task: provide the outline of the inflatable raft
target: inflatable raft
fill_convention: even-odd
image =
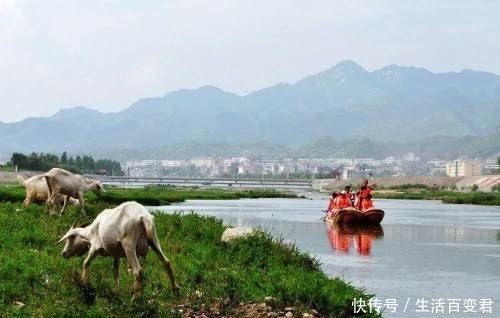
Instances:
[[[383,219],[385,214],[383,210],[374,207],[366,210],[365,211],[361,211],[353,207],[347,207],[349,208],[337,209],[339,210],[328,211],[326,215],[325,220],[326,221],[338,224],[380,224]]]

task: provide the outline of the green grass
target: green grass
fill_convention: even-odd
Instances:
[[[456,193],[452,192],[450,193],[446,193],[441,199],[444,203],[463,204],[487,205],[496,206],[500,206],[500,192],[491,192],[487,193],[481,192],[465,193],[461,193],[461,195],[457,195]]]
[[[132,300],[132,275],[128,272],[126,263],[122,262],[120,272],[120,289],[115,292],[112,276],[112,258],[98,257],[91,265],[91,286],[83,286],[79,280],[83,258],[64,259],[61,255],[62,246],[54,244],[80,215],[78,207],[69,207],[61,216],[50,216],[43,205],[32,205],[24,208],[21,202],[2,202],[0,209],[0,317],[184,317],[188,308],[194,310],[204,309],[209,317],[252,317],[237,313],[243,305],[255,302],[260,303],[267,296],[275,297],[275,308],[294,306],[299,313],[313,309],[318,311],[321,317],[353,317],[352,302],[354,298],[368,300],[369,295],[338,278],[329,278],[321,269],[318,261],[295,247],[285,244],[283,240],[261,232],[228,245],[221,243],[220,238],[225,228],[221,220],[192,213],[184,214],[172,214],[154,213],[158,236],[165,253],[171,260],[181,291],[179,298],[171,291],[170,284],[156,255],[152,252],[142,261],[145,279],[141,298]],[[103,209],[110,205],[97,202],[87,208],[87,219],[80,218],[81,222],[91,220]],[[183,316],[179,312],[180,305],[187,309]],[[365,314],[366,317],[376,317],[376,314]],[[15,304],[24,304],[22,308]]]
[[[144,188],[135,189],[113,188],[106,188],[106,192],[99,197],[90,200],[90,202],[94,201],[101,202],[114,203],[118,204],[127,200],[134,200],[140,203],[153,206],[162,205],[167,205],[176,202],[180,202],[186,200],[201,199],[205,200],[238,199],[243,198],[286,197],[297,198],[295,194],[281,192],[270,189],[246,189],[236,190],[214,189],[203,189],[178,187],[149,186]]]
[[[419,200],[439,200],[444,203],[457,204],[468,204],[481,205],[500,206],[500,192],[497,191],[493,192],[463,192],[427,189],[419,187],[414,188],[408,187],[399,188],[392,192],[377,191],[377,189],[372,192],[374,198],[396,199]]]
[[[85,202],[91,204],[100,203],[104,203],[117,205],[125,201],[133,200],[145,205],[152,206],[168,205],[174,203],[192,199],[216,200],[225,199],[256,198],[276,198],[280,197],[297,198],[296,194],[278,191],[271,189],[242,189],[237,190],[215,189],[204,189],[180,187],[148,186],[147,187],[134,189],[114,187],[105,187],[106,191],[99,196],[94,195],[91,191],[85,194]],[[0,186],[0,201],[17,202],[22,202],[25,197],[25,188],[22,186]]]

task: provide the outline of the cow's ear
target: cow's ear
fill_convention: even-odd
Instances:
[[[90,246],[90,240],[86,237],[80,237],[81,241],[86,244]]]

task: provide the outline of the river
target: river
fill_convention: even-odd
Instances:
[[[371,310],[383,308],[384,317],[498,317],[500,313],[500,207],[443,204],[437,201],[391,200],[376,200],[375,205],[387,212],[380,227],[372,229],[339,228],[320,221],[328,202],[327,195],[306,194],[307,199],[272,199],[204,200],[188,201],[180,204],[155,208],[168,212],[176,211],[195,212],[220,218],[228,225],[259,227],[272,234],[294,243],[301,249],[317,258],[328,275],[341,277],[356,287],[363,288],[370,294],[374,294]],[[370,310],[370,305],[359,304],[357,310]]]

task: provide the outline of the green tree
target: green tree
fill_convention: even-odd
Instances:
[[[31,170],[39,171],[43,169],[42,166],[42,162],[41,158],[37,153],[33,152],[32,152],[28,158],[28,166],[27,168]]]
[[[20,169],[26,169],[28,165],[28,161],[26,156],[24,154],[15,152],[16,153],[13,153],[10,161],[11,161],[13,167],[17,167],[16,166]]]
[[[85,172],[91,173],[89,172],[95,172],[95,161],[91,156],[85,155],[82,158],[82,165],[81,169]]]
[[[33,152],[28,156],[21,153],[13,153],[10,163],[20,169],[25,169],[39,171],[46,171],[57,166],[68,170],[74,173],[105,174],[110,175],[124,175],[119,162],[118,162],[107,159],[102,159],[95,161],[93,157],[89,155],[77,155],[75,160],[72,156],[68,158],[65,151],[59,159],[58,155],[38,153]]]
[[[59,157],[53,154],[40,154],[41,164],[41,170],[48,170],[54,167],[60,166],[59,165]]]
[[[66,151],[64,151],[60,158],[60,161],[62,165],[66,165],[68,162],[68,157]]]
[[[124,173],[121,168],[121,166],[118,162],[107,159],[100,159],[96,161],[95,165],[95,169],[96,173],[100,174],[113,175],[123,175]]]
[[[82,159],[80,155],[77,155],[75,158],[74,165],[77,169],[81,170],[82,168]]]

